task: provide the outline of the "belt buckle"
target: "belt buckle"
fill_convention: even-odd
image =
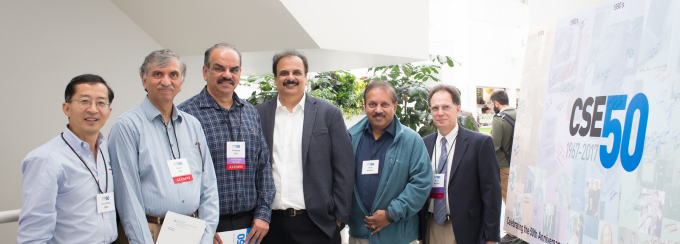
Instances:
[[[288,214],[290,218],[291,217],[295,217],[296,215],[296,210],[292,208],[290,208],[289,211],[293,213],[292,214],[290,213]]]

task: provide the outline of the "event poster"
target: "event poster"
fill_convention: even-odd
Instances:
[[[680,243],[680,127],[680,24],[680,1],[664,0],[619,0],[608,2],[567,17],[553,24],[531,32],[528,38],[516,123],[503,229],[531,243],[602,243],[607,244]]]

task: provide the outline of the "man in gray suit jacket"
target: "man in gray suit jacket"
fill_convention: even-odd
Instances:
[[[325,101],[307,96],[304,90],[307,83],[306,79],[308,68],[306,57],[294,50],[276,54],[273,59],[273,71],[278,94],[276,98],[256,106],[261,118],[263,132],[272,156],[272,169],[276,192],[272,207],[272,215],[269,231],[261,243],[341,243],[340,232],[342,224],[348,222],[354,183],[354,174],[355,166],[352,148],[341,111],[336,107]]]

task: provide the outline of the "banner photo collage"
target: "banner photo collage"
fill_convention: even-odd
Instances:
[[[528,38],[517,115],[503,229],[530,243],[594,243],[607,244],[680,243],[680,1],[666,0],[617,0],[608,2],[565,18],[551,25],[532,31]]]

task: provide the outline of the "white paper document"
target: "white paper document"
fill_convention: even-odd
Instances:
[[[183,215],[168,211],[166,215],[158,238],[156,244],[199,244],[200,242],[206,227],[206,221]]]
[[[223,242],[223,244],[241,244],[245,243],[245,239],[250,231],[252,229],[250,228],[245,228],[247,229],[242,229],[230,231],[220,232],[216,233],[219,235]]]

